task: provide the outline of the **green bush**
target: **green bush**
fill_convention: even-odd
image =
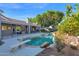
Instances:
[[[19,26],[15,26],[17,27],[14,29],[21,31],[23,29]]]
[[[78,15],[73,15],[75,16],[67,17],[68,18],[65,17],[63,22],[62,23],[58,25],[58,28],[59,32],[64,33],[66,33],[72,35],[79,35],[79,19]]]

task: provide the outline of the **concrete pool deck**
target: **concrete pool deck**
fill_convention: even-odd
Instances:
[[[10,52],[11,47],[16,44],[21,43],[16,39],[21,38],[23,38],[36,37],[41,35],[45,33],[31,33],[33,34],[29,34],[17,35],[11,36],[3,38],[3,40],[5,43],[4,44],[0,46],[0,56],[11,56],[9,55],[16,56],[32,56],[36,55],[42,51],[45,50],[39,47],[30,47],[28,46],[21,49],[19,49],[14,53]]]

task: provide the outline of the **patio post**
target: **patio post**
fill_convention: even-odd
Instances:
[[[29,23],[28,28],[28,32],[30,35],[31,31],[31,27]]]

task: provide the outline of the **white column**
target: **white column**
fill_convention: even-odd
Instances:
[[[32,26],[28,25],[28,32],[30,35],[31,31],[31,27]]]
[[[0,41],[2,37],[1,36],[1,27],[0,30]],[[1,20],[0,22],[0,28],[1,26]]]

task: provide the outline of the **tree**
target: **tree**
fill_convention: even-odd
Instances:
[[[63,19],[64,21],[59,25],[58,26],[58,31],[61,33],[66,33],[66,34],[78,36],[79,34],[79,20],[78,7],[76,7],[77,12],[72,15],[71,16],[71,11],[70,13],[71,10],[71,8],[73,6],[67,7],[70,9],[67,9],[68,13],[67,16],[66,15]],[[68,10],[70,10],[69,12]],[[72,11],[72,13],[73,13],[73,12]]]
[[[36,22],[43,27],[44,25],[44,23],[43,18],[41,14],[38,14],[35,19],[36,19]]]
[[[48,18],[50,25],[55,25],[55,26],[59,24],[57,23],[60,23],[64,15],[64,13],[59,11],[55,11],[49,10],[47,12]]]
[[[51,25],[56,25],[54,26],[58,25],[59,21],[60,23],[64,15],[64,13],[59,11],[58,11],[49,10],[41,14],[38,14],[36,17],[28,19],[32,22],[35,23],[36,23],[42,26],[43,27],[47,27]]]
[[[71,16],[72,10],[72,6],[69,4],[67,4],[66,9],[66,14],[67,18],[69,16]]]
[[[32,22],[32,18],[27,18],[28,20],[28,22]]]

